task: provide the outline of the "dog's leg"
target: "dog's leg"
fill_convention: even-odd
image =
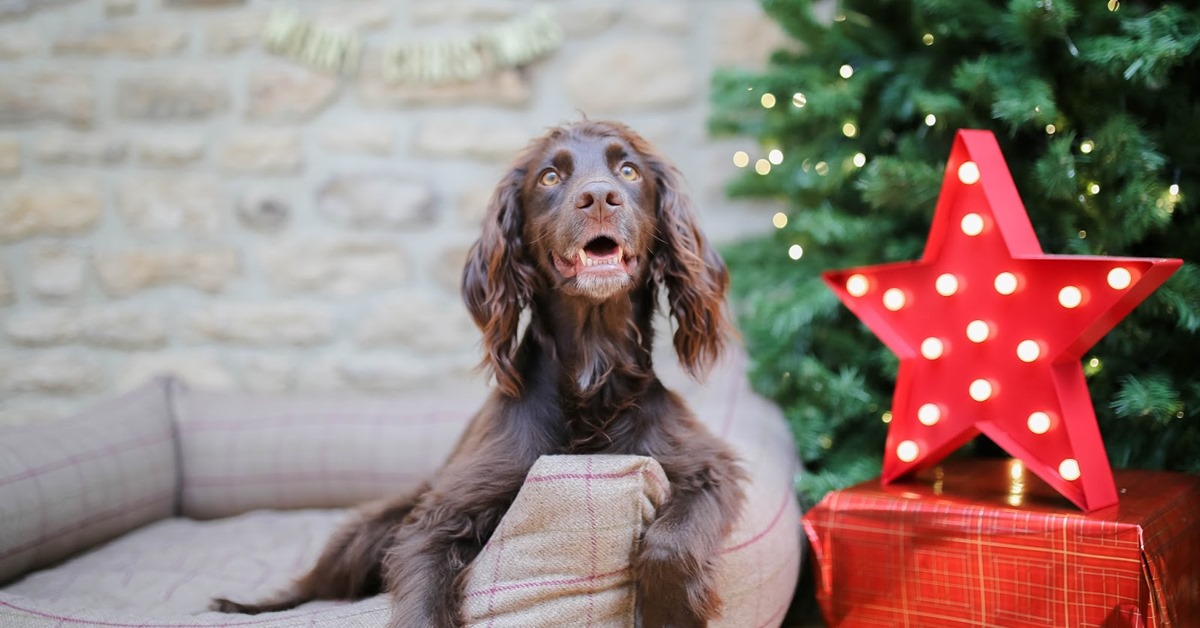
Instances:
[[[385,570],[388,587],[393,596],[392,614],[388,626],[392,628],[454,628],[462,625],[460,612],[463,589],[470,565],[490,537],[523,484],[528,468],[512,461],[501,461],[504,467],[471,468],[469,461],[463,468],[449,469],[437,478],[434,489],[424,497],[408,522],[397,531],[396,538],[385,559]]]
[[[737,482],[745,476],[728,450],[706,434],[695,434],[688,443],[687,452],[656,456],[670,480],[671,495],[658,517],[645,532],[633,565],[638,588],[638,605],[643,628],[678,628],[704,626],[721,612],[721,601],[715,590],[716,565],[724,538],[736,521],[743,495]]]
[[[240,603],[221,598],[214,600],[211,608],[219,612],[253,614],[287,610],[316,599],[359,599],[380,593],[383,589],[382,561],[393,538],[395,529],[413,509],[417,498],[428,486],[423,487],[400,499],[377,503],[365,507],[361,516],[341,527],[327,544],[314,567],[287,591],[273,598],[257,603]]]

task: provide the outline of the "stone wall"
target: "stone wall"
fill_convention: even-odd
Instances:
[[[588,116],[622,118],[651,139],[684,169],[710,235],[718,242],[768,228],[773,208],[728,202],[720,190],[735,170],[730,157],[736,149],[759,152],[750,140],[714,142],[705,136],[709,76],[719,65],[759,65],[785,38],[752,0],[560,0],[552,4],[567,36],[559,49],[528,67],[487,76],[474,83],[437,87],[387,84],[369,62],[353,78],[327,75],[264,50],[258,37],[273,4],[249,0],[0,0],[0,422],[39,421],[129,388],[160,372],[173,372],[200,386],[261,391],[339,390],[387,392],[468,378],[478,357],[477,335],[458,298],[457,283],[466,249],[475,238],[488,195],[514,152],[547,126]],[[521,15],[530,4],[511,0],[366,1],[289,3],[298,12],[360,32],[367,55],[397,37],[415,40],[471,33]]]

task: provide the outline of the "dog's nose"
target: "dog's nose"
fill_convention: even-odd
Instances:
[[[599,181],[594,181],[586,184],[577,192],[575,207],[586,213],[602,217],[606,214],[614,212],[622,207],[624,200],[620,190],[610,183]]]

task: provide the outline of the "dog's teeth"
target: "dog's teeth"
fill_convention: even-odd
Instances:
[[[582,264],[586,266],[590,265],[589,263],[589,259],[584,249],[579,249],[578,255]]]

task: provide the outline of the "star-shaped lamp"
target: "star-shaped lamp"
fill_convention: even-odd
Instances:
[[[844,303],[901,359],[881,475],[884,483],[936,463],[981,431],[1086,512],[1116,504],[1117,493],[1082,369],[1081,356],[1178,268],[1182,260],[1043,254],[994,136],[988,131],[962,130],[955,140],[924,253],[921,260],[826,272],[823,277]]]

